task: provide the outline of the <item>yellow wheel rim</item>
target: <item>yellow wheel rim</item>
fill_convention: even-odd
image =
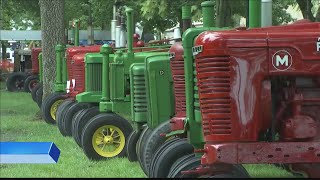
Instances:
[[[52,120],[56,120],[56,114],[57,110],[60,105],[65,100],[58,100],[54,102],[50,109],[50,113],[52,118],[54,119]]]
[[[114,157],[121,153],[121,152],[124,148],[125,144],[125,137],[123,132],[118,127],[111,125],[104,125],[96,130],[93,135],[92,140],[92,144],[94,149],[100,156],[107,157]]]

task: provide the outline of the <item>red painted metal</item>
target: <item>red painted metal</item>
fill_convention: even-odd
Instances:
[[[183,52],[184,54],[182,43],[180,42],[176,42],[176,43],[172,45],[169,51],[170,53],[170,59],[171,59],[170,63],[173,81],[174,86],[175,104],[175,117],[173,117],[170,121],[171,125],[171,129],[172,131],[179,130],[183,130],[184,128],[184,122],[186,115],[186,107],[185,86],[184,69],[184,65]]]
[[[68,76],[73,78],[68,80],[70,80],[70,84],[69,93],[68,92],[69,97],[74,97],[78,94],[84,92],[85,88],[85,62],[84,64],[85,53],[81,54],[77,54],[72,57],[72,62],[71,60],[72,66],[72,74]],[[74,85],[72,79],[74,79],[75,84]]]
[[[72,76],[69,76],[73,74],[72,70],[72,66],[71,61],[72,63],[72,57],[77,54],[87,53],[94,52],[100,52],[100,49],[101,45],[95,45],[93,46],[79,46],[67,48],[66,55],[67,65],[68,77],[69,75],[68,80],[72,79]]]
[[[320,51],[316,48],[320,37],[320,23],[299,22],[291,25],[243,30],[242,29],[216,32],[212,31],[203,32],[195,39],[195,54],[199,97],[204,137],[206,143],[204,156],[202,158],[202,165],[213,165],[217,163],[290,163],[320,163],[320,88],[319,84],[320,66]],[[273,127],[280,135],[279,142],[268,143],[258,142],[258,135]],[[275,106],[274,126],[272,127],[272,107]],[[275,101],[271,103],[271,96],[273,92]],[[276,90],[271,91],[271,87],[276,88]],[[316,174],[309,174],[310,177]],[[271,86],[271,82],[276,83]],[[277,151],[280,147],[281,151]]]
[[[101,45],[96,45],[92,46],[87,46],[71,47],[67,49],[67,53],[66,55],[68,74],[68,79],[70,82],[70,86],[68,95],[71,97],[75,97],[78,93],[80,93],[84,91],[85,79],[85,66],[84,59],[85,53],[96,53],[100,52],[100,49]],[[75,85],[72,83],[72,79],[74,79],[76,83]]]
[[[41,48],[32,48],[31,52],[32,66],[32,74],[39,74],[39,63],[38,58],[39,54],[43,51],[42,50]]]
[[[320,163],[320,142],[259,142],[255,143],[235,143],[205,144],[205,153],[201,160],[203,164],[226,163],[231,164],[239,164],[262,163]]]
[[[14,63],[11,63],[11,61],[7,59],[4,59],[0,60],[0,81],[5,81],[5,79],[6,81],[5,76],[1,76],[4,74],[7,74],[13,72],[14,68]]]

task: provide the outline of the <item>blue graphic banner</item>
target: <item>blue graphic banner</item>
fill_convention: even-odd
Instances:
[[[0,142],[0,163],[3,164],[23,163],[42,164],[57,163],[60,155],[60,151],[57,147],[53,142]]]

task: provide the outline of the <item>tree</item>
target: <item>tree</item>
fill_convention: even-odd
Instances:
[[[216,15],[217,13],[216,20],[216,26],[219,27],[230,27],[232,22],[232,13],[231,4],[230,0],[217,0],[216,3]]]
[[[2,0],[2,3],[3,11],[1,15],[2,16],[3,24],[2,29],[6,30],[10,30],[14,28],[18,30],[24,30],[28,28],[29,27],[32,29],[39,29],[40,27],[40,10],[38,2],[38,0],[27,0],[29,1],[21,0]]]
[[[42,44],[43,62],[43,99],[54,91],[54,84],[56,73],[55,49],[56,45],[61,44],[65,44],[64,18],[64,0],[39,0],[41,15]]]
[[[320,5],[318,8],[316,15],[313,14],[312,9],[315,3],[318,3],[319,5],[319,1],[317,0],[314,1],[310,0],[296,0],[297,3],[302,13],[304,19],[308,19],[314,22],[316,21],[320,21]]]

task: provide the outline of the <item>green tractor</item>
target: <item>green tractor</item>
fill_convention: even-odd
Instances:
[[[169,140],[165,135],[171,131],[171,124],[177,120],[185,117],[184,87],[183,66],[183,49],[179,38],[178,41],[170,47],[168,54],[159,54],[147,57],[144,63],[136,63],[131,66],[130,70],[131,72],[130,77],[133,85],[131,89],[132,93],[132,123],[135,130],[129,135],[127,146],[127,156],[130,161],[139,161],[141,167],[146,175],[148,175],[148,170],[155,151],[164,143]],[[186,5],[182,7],[183,30],[184,30],[191,26],[191,5]]]
[[[132,9],[127,9],[128,27],[128,49],[121,49],[113,53],[112,48],[105,45],[101,48],[101,54],[91,53],[87,53],[85,58],[86,66],[86,87],[84,92],[76,96],[77,103],[92,103],[93,107],[78,111],[73,117],[73,119],[64,119],[64,126],[72,125],[71,133],[75,139],[79,146],[83,148],[86,155],[91,159],[102,159],[123,156],[125,155],[125,148],[126,140],[132,130],[131,123],[122,116],[131,117],[131,107],[130,74],[130,66],[135,63],[143,63],[148,56],[157,55],[161,53],[168,57],[168,52],[169,46],[156,46],[140,48],[133,48],[133,43],[132,36],[133,32],[132,17]],[[100,144],[96,139],[100,139],[103,133],[109,133],[108,137],[104,139],[104,144]]]
[[[43,114],[45,121],[50,124],[55,124],[57,116],[57,109],[66,99],[74,97],[75,93],[73,87],[76,80],[77,84],[77,88],[80,89],[83,84],[84,78],[84,61],[72,59],[74,55],[81,54],[88,52],[99,52],[100,46],[79,46],[79,22],[77,19],[75,22],[76,26],[75,27],[75,43],[76,47],[70,47],[66,48],[61,45],[57,45],[56,48],[57,71],[55,83],[55,92],[51,94],[43,100],[43,102],[41,106],[41,110]],[[73,90],[70,93],[70,84]]]

